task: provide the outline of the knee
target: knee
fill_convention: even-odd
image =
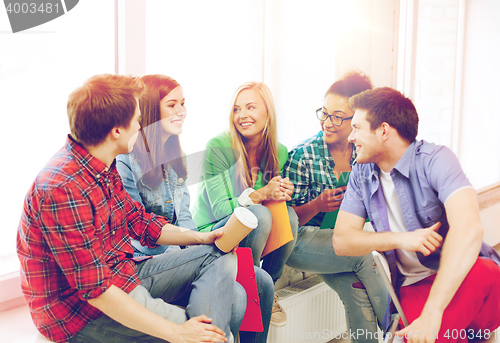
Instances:
[[[265,230],[263,231],[268,231],[270,232],[272,225],[272,216],[270,210],[266,207],[262,205],[258,204],[260,205],[254,205],[247,208],[257,217],[258,221],[258,228],[260,231]]]
[[[354,271],[357,272],[364,270],[364,271],[373,270],[374,274],[379,274],[377,269],[372,255],[371,254],[367,254],[367,255],[356,257],[350,257],[357,259],[356,264],[355,268],[354,266]]]
[[[298,229],[299,223],[299,221],[298,217],[296,213],[292,207],[287,206],[288,214],[291,227],[294,237],[296,237]]]
[[[258,288],[262,290],[270,290],[272,294],[273,292],[274,294],[274,284],[272,279],[270,275],[265,271],[259,267],[255,266],[254,267],[255,275]]]
[[[254,266],[256,280],[258,291],[260,295],[261,303],[272,304],[274,297],[274,284],[271,276],[267,272],[262,269],[258,267]]]
[[[232,253],[228,253],[220,257],[219,259],[223,261],[223,271],[229,275],[227,277],[233,280],[236,280],[237,268],[237,255]]]
[[[236,317],[237,318],[242,319],[244,315],[246,310],[247,298],[246,292],[242,285],[237,282],[235,282],[234,287],[233,301],[232,308],[232,316]]]
[[[498,274],[498,266],[492,260],[479,257],[476,261],[470,270],[466,278],[472,280],[479,280],[483,279],[485,275],[493,275]]]

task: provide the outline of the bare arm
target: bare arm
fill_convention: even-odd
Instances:
[[[134,299],[117,287],[113,285],[98,297],[87,301],[92,305],[116,321],[130,328],[168,341],[173,343],[182,342],[227,342],[224,332],[215,326],[210,324],[211,320],[205,316],[195,317],[180,325],[171,322],[144,307]]]
[[[465,188],[456,192],[449,197],[445,204],[446,212],[450,228],[443,246],[439,269],[421,314],[412,324],[399,332],[421,332],[425,333],[430,332],[438,333],[441,324],[442,316],[444,311],[474,264],[478,257],[482,242],[483,230],[479,215],[476,192],[471,188]],[[425,336],[426,342],[435,342],[431,337]]]
[[[409,251],[418,251],[426,256],[435,251],[441,245],[442,237],[436,232],[440,226],[439,222],[428,228],[421,229],[411,232],[400,233],[390,232],[368,232],[363,230],[365,219],[344,211],[340,210],[335,227],[332,241],[336,255],[360,256],[368,254],[375,250],[383,252],[395,249],[403,249]]]
[[[194,231],[169,224],[166,224],[163,228],[161,234],[156,243],[160,245],[192,245],[209,244],[213,243],[216,238],[222,236],[223,233],[221,229],[215,230],[207,233]]]
[[[317,214],[319,213],[319,210],[317,206],[315,206],[315,199],[314,199],[309,202],[305,204],[298,206],[292,206],[292,207],[295,211],[299,219],[299,226],[303,226]]]

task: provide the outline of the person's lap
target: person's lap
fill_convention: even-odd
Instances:
[[[261,256],[267,242],[272,226],[273,219],[271,213],[267,207],[259,204],[247,207],[258,219],[258,226],[238,244],[242,247],[251,247],[253,259],[256,266],[260,266]],[[296,241],[298,225],[298,218],[294,211],[291,207],[287,207],[288,215],[294,239],[290,242],[270,253],[263,258],[262,268],[270,274],[274,282],[281,277],[285,262],[292,251]],[[211,230],[214,230],[224,226],[230,217],[230,215],[218,221]]]
[[[437,342],[467,342],[468,338],[478,337],[486,332],[491,332],[500,326],[500,267],[488,259],[479,258],[476,262],[464,280],[444,312],[440,330],[437,334]],[[403,311],[410,323],[418,318],[426,301],[435,278],[435,274],[412,285],[400,287],[400,300]]]
[[[213,245],[204,245],[170,253],[159,255],[139,263],[137,267],[141,284],[130,293],[151,310],[179,324],[191,317],[204,314],[213,319],[213,323],[225,331],[228,337],[231,314],[231,306],[235,289],[235,283],[227,282],[236,278],[236,257],[232,254],[223,254]],[[102,342],[106,341],[121,342],[164,342],[162,340],[125,327],[103,314],[102,316],[91,322],[76,335],[71,342]],[[186,305],[186,311],[170,304]],[[236,310],[242,316],[244,311]]]
[[[245,332],[240,332],[240,337],[246,342],[265,342],[267,337],[268,330],[272,312],[272,308],[274,297],[274,283],[282,274],[285,262],[291,251],[295,243],[295,239],[294,240],[265,256],[263,260],[263,269],[257,268],[260,264],[261,256],[270,233],[272,225],[272,217],[268,208],[262,205],[254,205],[247,207],[258,219],[258,227],[240,242],[239,247],[250,247],[252,250],[252,255],[256,269],[256,278],[258,287],[264,331],[263,333]],[[293,208],[287,207],[293,235],[296,239],[297,236],[298,219]],[[211,230],[215,230],[222,227],[226,224],[230,217],[230,215],[217,222]],[[268,279],[271,275],[271,284]]]
[[[301,226],[299,230],[295,246],[286,263],[291,267],[300,270],[320,274],[325,283],[338,293],[346,309],[346,317],[351,329],[356,330],[360,328],[373,332],[377,332],[377,319],[381,324],[387,305],[388,293],[381,279],[373,265],[374,261],[371,255],[357,256],[339,256],[334,252],[332,241],[333,229],[320,229],[316,226]]]

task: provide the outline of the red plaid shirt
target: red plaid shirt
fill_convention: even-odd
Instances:
[[[154,248],[163,226],[168,222],[165,218],[146,213],[141,205],[131,199],[125,190],[114,164],[109,168],[69,138],[67,143],[49,162],[39,174],[26,196],[17,239],[17,250],[21,265],[22,289],[36,327],[44,335],[55,342],[65,342],[92,320],[100,316],[101,312],[86,301],[100,295],[112,284],[129,293],[139,282],[136,272],[130,236],[144,244]]]

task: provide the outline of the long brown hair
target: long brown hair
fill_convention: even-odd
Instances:
[[[186,178],[187,174],[187,169],[184,163],[182,151],[178,135],[171,135],[163,145],[161,140],[163,128],[160,123],[161,117],[160,101],[172,91],[176,88],[180,86],[178,82],[172,78],[164,75],[156,74],[154,75],[146,75],[141,78],[146,87],[146,92],[139,101],[139,105],[141,113],[140,132],[142,139],[138,139],[134,147],[134,153],[144,174],[142,178],[147,185],[153,188],[161,184],[163,178],[162,165],[171,166],[179,177]]]
[[[262,82],[251,81],[242,84],[236,91],[233,96],[230,113],[229,120],[231,142],[232,148],[238,151],[241,157],[241,163],[237,163],[236,182],[240,184],[244,189],[252,186],[251,176],[251,172],[249,168],[249,159],[247,150],[243,142],[242,137],[234,125],[234,105],[239,94],[244,90],[254,89],[261,97],[264,101],[267,111],[267,122],[262,134],[261,142],[258,148],[261,153],[261,160],[265,161],[263,173],[263,180],[266,185],[271,178],[279,174],[280,170],[278,155],[277,128],[276,121],[276,114],[274,102],[271,92],[267,86]]]

